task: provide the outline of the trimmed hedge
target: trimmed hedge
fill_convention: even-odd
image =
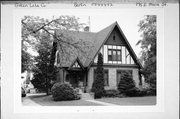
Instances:
[[[60,101],[71,100],[75,100],[80,99],[79,95],[78,94],[69,84],[55,83],[52,88],[51,90],[53,99],[56,101]]]
[[[117,90],[105,90],[104,98],[105,97],[118,97],[119,93],[119,91]]]
[[[136,97],[147,96],[148,92],[147,90],[141,90],[136,87],[128,90],[126,90],[125,95],[131,97]]]

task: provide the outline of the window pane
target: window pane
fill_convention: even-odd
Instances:
[[[121,77],[121,72],[117,72],[117,85],[118,87]]]
[[[120,61],[121,61],[121,51],[119,49],[117,52],[117,60]]]
[[[112,55],[112,54],[111,50],[108,50],[108,55]]]
[[[116,51],[113,51],[113,55],[112,60],[115,61],[116,61]]]

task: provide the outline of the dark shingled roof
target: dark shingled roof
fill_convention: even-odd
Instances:
[[[65,59],[61,59],[60,63],[62,63],[58,66],[63,67],[70,67],[75,59],[79,58],[80,61],[84,67],[89,67],[94,59],[96,55],[100,49],[101,47],[107,39],[116,25],[117,25],[120,30],[120,32],[124,35],[117,22],[114,22],[114,23],[105,28],[100,31],[95,33],[93,32],[88,32],[72,31],[68,31],[68,35],[75,41],[82,41],[86,43],[86,46],[80,45],[81,49],[85,52],[83,53],[78,51],[74,49],[70,49],[72,53],[73,54],[69,56]],[[132,50],[134,58],[133,58],[137,64],[141,67],[141,65],[132,49],[128,42],[126,38],[125,39],[127,43],[130,48],[130,50]],[[60,30],[56,30],[56,34],[58,34],[63,33]]]

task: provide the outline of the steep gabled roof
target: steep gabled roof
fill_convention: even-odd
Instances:
[[[102,45],[106,42],[114,28],[117,26],[124,40],[127,45],[127,50],[128,48],[129,52],[136,63],[142,68],[142,66],[133,50],[126,38],[120,27],[117,22],[115,22],[112,24],[100,31],[95,33],[91,32],[85,32],[69,31],[68,34],[71,34],[72,37],[75,37],[76,40],[80,40],[87,41],[89,46],[88,48],[84,47],[82,47],[82,50],[86,53],[74,53],[79,55],[77,56],[74,56],[68,57],[69,61],[65,60],[66,61],[61,61],[61,66],[64,67],[69,67],[72,63],[72,62],[76,60],[76,59],[78,56],[80,61],[84,67],[90,67],[93,62],[95,57],[99,51]]]
[[[96,55],[100,49],[101,47],[104,43],[104,42],[108,37],[113,29],[115,25],[115,23],[112,24],[100,31],[96,33],[96,35],[93,46],[94,46],[94,49],[93,47],[89,53],[89,59],[86,60],[85,65],[88,66],[89,66],[94,59]]]

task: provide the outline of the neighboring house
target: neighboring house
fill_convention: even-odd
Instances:
[[[63,58],[62,53],[60,53],[60,50],[57,50],[56,54],[55,65],[56,66],[58,67],[57,80],[64,83],[68,83],[72,85],[74,88],[79,87],[84,87],[86,91],[86,92],[90,92],[96,73],[95,71],[97,67],[98,53],[101,52],[103,56],[103,60],[104,64],[103,63],[104,70],[105,88],[106,90],[111,89],[117,89],[117,85],[121,78],[121,73],[124,71],[129,71],[131,74],[133,79],[136,84],[136,87],[139,87],[140,83],[140,74],[139,72],[142,67],[136,55],[127,40],[125,36],[117,22],[116,22],[96,33],[90,32],[69,31],[68,35],[69,34],[71,34],[72,38],[77,41],[79,40],[88,42],[88,47],[84,46],[81,47],[82,49],[85,53],[77,52],[74,48],[71,52],[72,56],[66,56],[69,58]],[[56,31],[56,35],[61,34],[61,32],[57,30]],[[60,46],[57,48],[60,49]]]

